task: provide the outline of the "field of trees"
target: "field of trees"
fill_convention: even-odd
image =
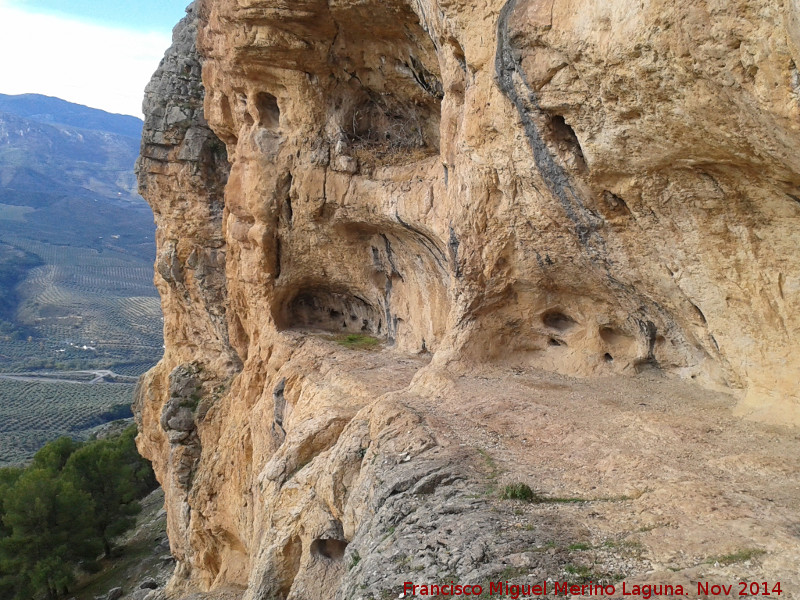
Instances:
[[[72,382],[54,377],[48,382],[46,377],[38,378],[26,373],[18,379],[0,379],[0,467],[23,463],[48,441],[64,435],[79,439],[86,438],[91,429],[106,422],[131,416],[130,406],[135,385],[131,383],[93,383],[76,381]]]
[[[138,152],[141,121],[35,95],[0,96],[0,136],[5,140],[0,149],[0,465],[29,460],[42,443],[64,434],[80,439],[93,424],[107,420],[131,402],[134,380],[157,362],[163,351],[162,320],[157,292],[152,284],[155,253],[153,213],[137,193],[133,165]],[[72,372],[106,370],[131,378],[89,382]]]
[[[1,233],[3,242],[13,250],[13,256],[26,258],[13,264],[31,267],[21,277],[19,271],[7,273],[7,279],[17,282],[6,295],[5,306],[10,307],[0,325],[0,466],[18,464],[27,460],[45,443],[61,435],[82,439],[94,425],[130,414],[135,378],[154,365],[162,353],[162,320],[158,298],[152,284],[152,267],[149,262],[115,250],[58,246]],[[123,377],[116,383],[88,383],[71,372],[81,370],[107,369]]]
[[[15,322],[21,333],[0,337],[0,371],[27,370],[34,368],[67,369],[84,368],[123,368],[127,374],[134,374],[129,367],[136,366],[140,373],[160,358],[162,344],[162,320],[159,301],[152,282],[152,264],[112,250],[99,251],[91,248],[60,247],[7,235],[5,241],[26,252],[39,257],[45,263],[29,270],[25,279],[17,287],[18,303]]]

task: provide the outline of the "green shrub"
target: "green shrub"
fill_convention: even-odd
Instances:
[[[527,484],[521,483],[515,483],[513,484],[509,484],[504,487],[501,494],[501,499],[512,500],[519,500],[527,502],[534,502],[537,496],[531,488]]]
[[[19,600],[43,597],[54,600],[73,583],[78,566],[90,567],[101,549],[111,554],[111,540],[132,523],[132,517],[139,509],[136,501],[154,489],[156,484],[151,467],[137,452],[134,443],[135,427],[130,427],[119,436],[79,444],[68,438],[62,438],[44,446],[36,455],[31,465],[24,469],[0,469],[0,598]]]

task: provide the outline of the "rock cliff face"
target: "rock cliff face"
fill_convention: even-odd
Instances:
[[[751,0],[577,2],[573,0],[200,0],[176,29],[173,44],[147,90],[145,134],[139,166],[140,190],[154,208],[159,233],[156,277],[165,313],[166,356],[142,381],[136,408],[143,432],[138,443],[165,485],[172,550],[179,562],[173,590],[240,585],[249,598],[381,597],[408,564],[380,560],[431,552],[420,568],[428,576],[478,579],[496,574],[532,533],[523,527],[492,543],[480,536],[504,523],[502,510],[468,491],[492,476],[464,436],[458,444],[435,407],[471,397],[454,382],[471,380],[490,405],[521,386],[533,372],[596,378],[597,386],[627,386],[655,376],[735,393],[737,414],[770,423],[800,423],[800,155],[800,5]],[[381,339],[375,352],[347,350],[335,340],[344,333]],[[485,370],[505,373],[491,391],[473,377]],[[471,538],[439,553],[442,531]],[[676,400],[703,397],[694,387],[677,383]]]

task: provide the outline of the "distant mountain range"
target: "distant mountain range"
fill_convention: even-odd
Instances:
[[[80,105],[74,104],[61,99],[37,94],[9,95],[0,94],[0,113],[8,113],[46,124],[54,124],[106,132],[129,137],[138,140],[141,135],[143,121],[133,116],[114,114]]]
[[[143,364],[158,359],[161,348],[161,322],[156,292],[152,284],[152,266],[155,252],[153,214],[137,192],[134,165],[139,152],[142,121],[134,117],[110,113],[35,94],[9,96],[0,94],[0,371],[51,365],[58,359],[63,365],[108,367],[125,362]],[[91,352],[74,350],[85,346],[98,349]]]
[[[0,203],[39,208],[52,205],[68,197],[96,200],[103,199],[143,205],[137,193],[133,167],[138,155],[142,122],[134,117],[115,115],[49,97],[36,95],[14,96],[0,95]]]

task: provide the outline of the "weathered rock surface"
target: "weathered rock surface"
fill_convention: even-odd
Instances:
[[[224,147],[203,119],[203,89],[200,80],[200,64],[195,51],[196,20],[191,13],[174,32],[173,43],[145,92],[143,144],[137,167],[141,192],[153,207],[157,228],[156,284],[162,297],[166,346],[161,363],[141,379],[134,409],[140,426],[147,423],[138,443],[147,448],[165,490],[172,550],[180,560],[185,544],[184,517],[190,509],[186,497],[202,450],[196,430],[194,419],[201,419],[211,397],[221,394],[227,380],[240,367],[240,361],[229,347],[226,318],[225,238],[222,232],[223,192],[229,170]]]
[[[143,380],[135,409],[143,433],[138,442],[165,487],[171,547],[178,562],[172,593],[212,590],[253,599],[377,598],[401,592],[402,581],[602,578],[693,585],[700,577],[778,579],[796,586],[797,437],[782,425],[800,424],[800,160],[795,150],[800,142],[799,7],[762,0],[610,2],[429,0],[202,0],[175,31],[173,44],[147,90],[139,189],[154,208],[159,229],[156,277],[165,313],[166,356]],[[527,480],[546,496],[576,500],[520,506],[497,498],[500,485]],[[383,341],[376,352],[348,350],[335,341],[342,334],[375,336]]]

